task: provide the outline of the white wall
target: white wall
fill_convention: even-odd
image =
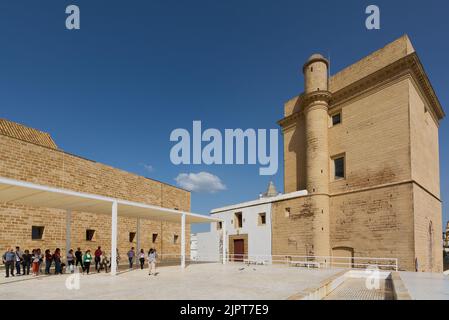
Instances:
[[[271,203],[265,203],[263,204],[241,208],[234,208],[230,210],[213,214],[213,216],[225,220],[227,233],[228,237],[232,235],[243,234],[248,234],[248,256],[271,256]],[[234,225],[236,212],[242,212],[242,217],[243,223],[242,228],[237,230]],[[259,225],[259,213],[266,213],[266,225]],[[211,233],[219,233],[216,223],[212,223],[211,228]]]
[[[196,251],[197,261],[207,261],[218,262],[220,261],[221,247],[221,234],[217,232],[207,232],[203,233],[196,233],[197,240]]]
[[[190,236],[190,259],[193,260],[197,260],[198,254],[197,248],[198,242],[197,235],[196,233],[192,233]]]

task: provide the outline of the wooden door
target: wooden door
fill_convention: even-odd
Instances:
[[[243,261],[244,255],[244,239],[234,239],[234,261]]]

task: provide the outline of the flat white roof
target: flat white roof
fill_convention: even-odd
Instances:
[[[208,216],[166,208],[158,206],[112,198],[99,195],[78,192],[71,190],[52,187],[1,177],[0,178],[0,202],[7,202],[15,204],[37,207],[42,207],[93,213],[111,215],[112,203],[117,202],[119,216],[137,217],[163,221],[181,222],[182,215],[186,214],[186,223],[208,223],[222,220]]]
[[[286,194],[281,194],[277,196],[271,197],[262,198],[255,200],[241,203],[223,207],[214,209],[211,210],[211,214],[213,214],[226,211],[242,209],[242,208],[255,206],[284,200],[301,197],[305,196],[309,195],[308,194],[307,190],[300,190],[302,191],[298,191]]]

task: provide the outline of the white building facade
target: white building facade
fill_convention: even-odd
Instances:
[[[257,200],[251,201],[214,209],[211,212],[214,218],[222,219],[224,221],[211,223],[211,231],[204,233],[197,233],[197,249],[196,255],[198,260],[203,261],[217,261],[221,258],[223,233],[225,230],[227,242],[226,247],[229,261],[248,261],[256,263],[270,263],[272,252],[272,204],[277,201],[303,196],[307,195],[307,191],[299,191],[288,194],[278,194],[275,190],[274,186],[271,182],[268,191]]]
[[[248,259],[252,260],[263,261],[270,258],[271,254],[271,213],[272,203],[266,199],[261,199],[232,206],[215,209],[211,212],[216,218],[223,219],[225,222],[211,223],[211,233],[222,234],[225,228],[228,242],[227,247],[230,261],[239,261]]]

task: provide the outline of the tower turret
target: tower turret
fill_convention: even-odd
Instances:
[[[328,60],[324,58],[321,54],[313,54],[308,60],[305,64],[303,68],[303,72],[305,79],[305,93],[309,93],[319,91],[328,91],[328,70],[329,64]]]
[[[331,95],[328,91],[328,62],[324,57],[319,54],[314,54],[308,60],[303,68],[304,75],[305,89],[304,109],[305,117],[307,147],[306,152],[306,173],[307,189],[310,194],[319,193],[329,194],[329,161],[328,138],[328,104]]]
[[[331,95],[328,89],[328,61],[322,56],[318,54],[314,54],[308,60],[303,68],[305,88],[304,105],[306,146],[306,184],[312,204],[314,216],[313,219],[313,254],[319,256],[330,256],[329,197],[329,159],[328,136],[328,105]]]

